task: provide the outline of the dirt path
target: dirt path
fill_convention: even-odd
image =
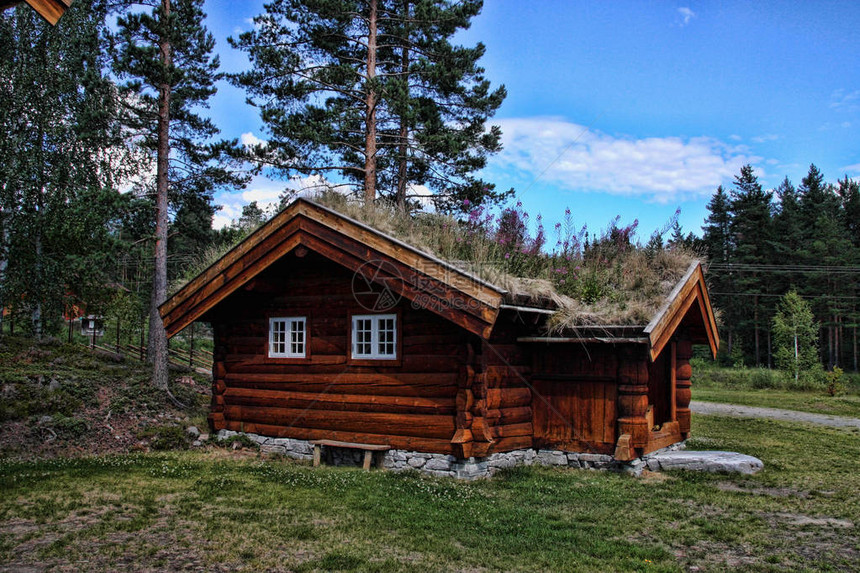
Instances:
[[[860,428],[860,419],[855,418],[772,408],[758,407],[708,402],[693,401],[689,404],[693,413],[708,414],[713,414],[745,418],[766,418],[784,421],[797,422],[804,422],[833,427],[851,427]]]

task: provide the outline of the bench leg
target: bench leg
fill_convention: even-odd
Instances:
[[[369,450],[365,450],[364,452],[363,469],[366,470],[370,470],[373,453],[373,452]]]
[[[313,466],[317,468],[320,464],[321,458],[321,446],[319,445],[314,445],[313,462]]]
[[[384,451],[380,451],[375,453],[376,463],[377,468],[381,470],[384,469],[384,463],[385,453]]]

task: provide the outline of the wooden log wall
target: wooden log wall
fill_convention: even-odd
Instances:
[[[676,414],[680,429],[682,439],[687,439],[690,433],[691,417],[690,405],[691,397],[691,376],[692,372],[690,361],[692,354],[692,343],[688,340],[679,340],[675,345],[676,352],[675,361],[675,384],[676,388],[675,392]]]
[[[612,453],[615,449],[617,414],[619,361],[618,357],[619,347],[607,345],[558,344],[544,345],[536,344],[531,347],[533,356],[534,371],[533,375],[535,394],[533,398],[535,446],[585,452]]]
[[[618,435],[630,435],[630,445],[636,448],[646,448],[651,428],[646,416],[649,401],[648,396],[649,383],[648,358],[644,347],[625,347],[622,351],[618,373]]]
[[[311,252],[300,258],[292,253],[270,267],[243,289],[234,293],[206,316],[215,326],[215,362],[213,373],[213,409],[210,420],[214,430],[223,428],[279,437],[322,439],[389,445],[393,448],[455,454],[451,441],[456,429],[456,399],[463,385],[463,366],[467,361],[467,332],[429,311],[412,309],[405,299],[389,312],[399,312],[398,334],[401,349],[396,363],[377,364],[368,360],[354,363],[349,359],[351,314],[371,314],[354,300],[351,285],[353,273]],[[269,316],[307,316],[308,359],[267,358]]]
[[[516,315],[508,314],[499,317],[490,340],[481,342],[481,353],[480,360],[484,381],[483,419],[486,430],[493,441],[491,452],[502,452],[532,447],[534,435],[531,376],[531,356],[527,345],[517,343],[516,338],[522,330]]]

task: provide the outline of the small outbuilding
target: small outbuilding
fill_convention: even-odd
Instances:
[[[213,398],[209,420],[212,430],[225,429],[294,440],[327,440],[387,446],[397,450],[448,455],[463,460],[522,450],[543,449],[611,455],[622,462],[686,439],[690,432],[690,360],[694,343],[708,345],[714,354],[718,346],[717,328],[700,263],[692,263],[647,325],[595,325],[549,331],[547,322],[557,310],[552,299],[517,295],[345,215],[306,199],[298,199],[171,297],[159,308],[170,337],[197,320],[211,323],[214,334]]]

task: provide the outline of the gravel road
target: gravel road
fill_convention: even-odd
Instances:
[[[692,412],[702,414],[712,414],[744,418],[766,418],[785,421],[804,422],[833,427],[853,427],[860,428],[860,419],[848,417],[804,412],[789,410],[718,403],[696,401],[692,401],[690,405]]]

